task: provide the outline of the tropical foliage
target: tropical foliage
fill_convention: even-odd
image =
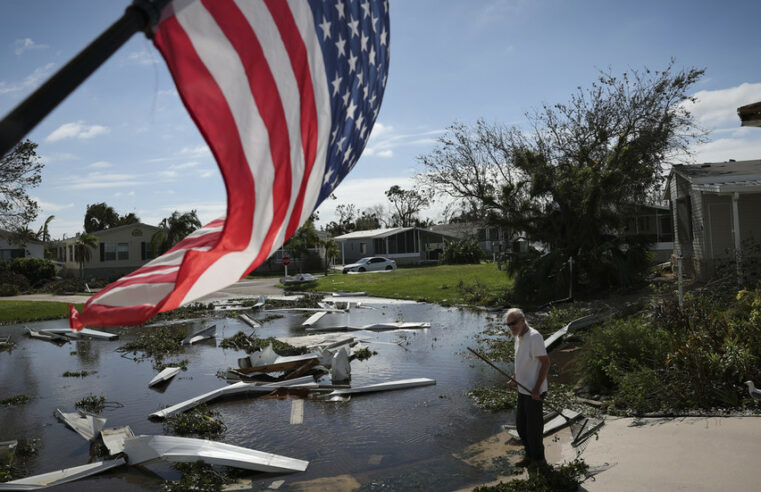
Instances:
[[[160,230],[155,233],[151,239],[151,245],[155,257],[169,250],[183,239],[202,226],[195,209],[189,212],[181,213],[178,211],[174,211],[171,216],[163,219],[159,224]]]

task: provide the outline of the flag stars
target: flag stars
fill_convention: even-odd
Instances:
[[[340,78],[337,72],[335,79],[330,83],[333,87],[333,96],[334,96],[338,93],[342,79],[341,76]]]
[[[349,65],[350,73],[352,73],[356,71],[356,64],[358,57],[352,54],[349,58],[348,61]]]
[[[360,71],[357,73],[358,87],[361,87],[363,84],[363,79],[364,77],[362,72],[360,68]]]
[[[349,99],[351,95],[351,93],[348,87],[347,87],[342,97],[343,99],[343,104],[345,108],[349,103]]]
[[[386,30],[385,24],[381,30],[380,39],[380,45],[383,46],[387,46],[388,42],[388,33]]]
[[[376,55],[375,51],[374,46],[371,46],[368,57],[369,59],[369,64],[374,66],[375,64],[375,59]]]
[[[351,30],[351,35],[359,37],[359,33],[358,28],[359,21],[352,18],[347,24]]]
[[[346,118],[347,120],[351,118],[353,119],[357,108],[357,106],[352,99],[352,101],[347,109]]]
[[[360,113],[355,122],[355,126],[358,131],[361,130],[362,124],[363,126],[364,115],[361,113]]]
[[[346,40],[344,40],[341,34],[339,34],[339,38],[336,42],[336,46],[338,51],[339,59],[340,57],[341,56],[346,56],[345,48]]]
[[[345,18],[345,6],[343,2],[344,1],[339,0],[335,6],[338,13],[339,19],[339,20]]]
[[[360,138],[364,140],[365,138],[366,133],[368,129],[368,127],[364,125],[363,125],[361,130],[360,133]]]
[[[371,19],[371,27],[374,33],[375,31],[376,33],[376,24],[378,23],[379,19],[378,17],[374,16],[372,16]]]
[[[363,18],[365,17],[369,17],[371,16],[370,5],[369,1],[365,0],[361,5],[361,7],[363,11]]]
[[[323,22],[319,25],[323,33],[323,41],[331,37],[330,29],[331,23],[327,21],[327,20],[323,15]]]
[[[323,183],[326,184],[330,183],[332,181],[334,172],[334,168],[332,167],[331,166],[325,174],[323,179]]]
[[[361,51],[367,51],[367,46],[369,38],[363,31],[360,41],[361,45]]]
[[[363,95],[364,99],[366,99],[368,98],[368,94],[369,88],[366,84],[363,89]]]

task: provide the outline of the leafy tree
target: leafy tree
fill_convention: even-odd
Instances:
[[[340,254],[340,250],[337,242],[331,239],[327,239],[322,242],[322,247],[325,248],[325,272],[327,276],[330,263],[335,261],[335,260]]]
[[[355,220],[358,212],[356,206],[352,204],[342,204],[337,206],[335,212],[338,220],[329,222],[325,229],[331,236],[339,236],[354,231],[356,227]]]
[[[174,211],[171,216],[162,220],[159,225],[160,230],[155,233],[151,239],[151,244],[154,255],[157,256],[169,250],[183,239],[202,226],[197,214],[196,210],[192,210],[183,214],[178,211]]]
[[[13,231],[23,228],[37,217],[38,209],[38,204],[27,195],[28,189],[38,186],[41,181],[41,173],[43,166],[36,152],[37,144],[27,139],[17,145],[9,152],[0,159],[0,228]]]
[[[84,264],[90,261],[92,256],[91,249],[95,249],[98,245],[98,241],[95,236],[88,234],[80,234],[77,239],[74,245],[74,260],[79,264],[80,274],[80,278],[84,281],[84,271],[83,273]]]
[[[676,71],[673,60],[663,71],[633,71],[616,77],[604,71],[590,88],[577,90],[566,104],[547,105],[527,116],[530,131],[478,122],[473,129],[456,123],[433,152],[419,158],[428,171],[419,178],[431,188],[452,196],[467,210],[475,211],[495,225],[523,232],[530,238],[548,245],[552,253],[511,263],[511,269],[518,277],[535,278],[536,282],[515,281],[527,295],[538,297],[555,295],[551,292],[540,292],[540,287],[549,285],[547,274],[567,290],[568,278],[557,274],[569,257],[574,257],[574,272],[592,287],[622,285],[634,280],[646,264],[645,242],[627,238],[628,251],[614,232],[622,228],[626,204],[643,202],[662,182],[663,163],[687,152],[687,145],[704,134],[695,124],[686,103],[692,100],[686,92],[703,74],[703,70],[691,69]]]
[[[88,204],[87,207],[84,222],[84,229],[86,233],[91,233],[115,227],[132,224],[141,222],[135,213],[131,212],[125,215],[121,216],[110,206],[103,202],[100,203]]]
[[[309,248],[313,248],[318,246],[320,242],[317,232],[314,225],[315,217],[313,214],[293,235],[285,244],[284,247],[292,257],[303,260],[306,256]],[[299,264],[299,271],[302,272],[303,261]]]
[[[462,240],[447,242],[447,246],[439,260],[441,264],[479,264],[484,255],[478,243],[475,239],[462,239]]]
[[[394,226],[409,227],[415,225],[418,215],[422,209],[428,207],[431,203],[433,194],[425,190],[405,190],[397,185],[393,185],[384,193],[391,203],[393,209],[392,218],[392,222]]]

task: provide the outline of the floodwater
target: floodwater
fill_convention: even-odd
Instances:
[[[475,346],[475,336],[496,320],[496,315],[420,303],[372,303],[373,309],[352,309],[348,314],[327,314],[316,326],[359,325],[384,321],[430,321],[430,329],[401,331],[352,333],[378,354],[365,361],[352,361],[352,386],[419,377],[435,378],[437,385],[395,391],[354,396],[347,403],[305,400],[302,425],[290,425],[291,400],[244,398],[209,403],[228,427],[223,442],[310,461],[307,472],[291,474],[244,473],[242,478],[253,481],[253,490],[264,490],[275,480],[286,480],[279,490],[297,490],[295,483],[348,474],[367,490],[449,490],[495,477],[493,472],[473,468],[454,456],[470,445],[496,433],[511,415],[478,409],[465,394],[473,387],[495,384],[502,377],[483,363],[467,356],[466,346]],[[89,443],[54,417],[54,410],[75,411],[74,403],[89,394],[101,395],[124,406],[108,408],[100,414],[108,419],[106,427],[130,426],[136,434],[164,434],[163,423],[149,420],[149,413],[227,384],[216,376],[218,370],[236,366],[243,352],[218,348],[217,341],[241,331],[253,331],[239,320],[221,317],[196,321],[187,327],[188,332],[216,323],[218,339],[186,347],[185,353],[168,360],[189,358],[188,368],[161,390],[148,389],[147,383],[155,374],[150,361],[136,362],[114,350],[148,328],[122,328],[106,330],[120,334],[118,341],[74,340],[61,346],[24,336],[24,326],[0,326],[0,336],[11,335],[17,345],[10,351],[0,352],[0,400],[23,393],[34,398],[24,406],[0,407],[0,441],[16,439],[39,439],[39,454],[26,463],[30,475],[92,462]],[[112,491],[157,490],[164,479],[177,480],[180,474],[164,462],[140,466],[124,466],[100,475],[59,486],[56,490],[108,489]],[[301,325],[306,315],[292,312],[255,330],[257,337],[307,335]],[[66,326],[64,320],[26,324],[33,329]],[[97,371],[86,378],[61,377],[65,371]],[[255,312],[249,315],[260,320],[266,313]]]

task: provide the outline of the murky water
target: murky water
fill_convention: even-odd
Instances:
[[[416,377],[428,377],[438,381],[434,386],[355,396],[347,403],[305,400],[303,425],[290,425],[291,400],[245,398],[211,403],[228,427],[223,442],[311,461],[306,472],[286,475],[250,474],[244,477],[254,480],[254,489],[265,489],[275,478],[287,481],[280,490],[290,490],[292,483],[347,474],[363,485],[385,483],[384,490],[445,490],[490,478],[490,473],[468,466],[452,455],[497,432],[508,416],[478,410],[465,394],[470,388],[498,381],[500,377],[491,368],[466,356],[465,346],[475,346],[474,337],[492,321],[487,314],[425,304],[376,304],[374,309],[354,309],[348,314],[327,314],[316,326],[357,325],[383,321],[430,321],[432,328],[423,330],[353,333],[378,354],[365,361],[352,361],[352,386]],[[0,352],[0,400],[20,393],[34,397],[30,403],[14,407],[0,407],[0,440],[40,438],[40,454],[29,463],[29,473],[36,474],[90,462],[89,443],[54,418],[55,408],[74,412],[74,403],[89,394],[101,395],[124,406],[103,411],[108,427],[129,425],[136,434],[164,434],[162,423],[149,420],[147,414],[226,384],[215,375],[218,370],[236,366],[243,352],[218,348],[214,341],[192,345],[179,357],[189,359],[188,371],[181,373],[162,391],[149,389],[146,384],[155,374],[150,361],[134,362],[114,350],[134,338],[141,328],[118,328],[119,341],[75,340],[60,346],[25,336],[23,326],[0,327],[0,336],[11,334],[17,345],[11,351]],[[162,462],[139,467],[125,466],[99,476],[60,486],[57,490],[108,489],[112,491],[156,490],[164,479],[177,479],[178,473]],[[273,320],[256,330],[258,337],[306,335],[301,323],[306,319],[302,313],[288,313],[284,318]],[[219,340],[251,328],[234,318],[197,321],[187,332],[216,322]],[[28,324],[30,328],[61,327],[67,322],[61,320]],[[65,371],[97,371],[86,378],[61,377]],[[265,314],[256,312],[252,317],[261,318]]]

